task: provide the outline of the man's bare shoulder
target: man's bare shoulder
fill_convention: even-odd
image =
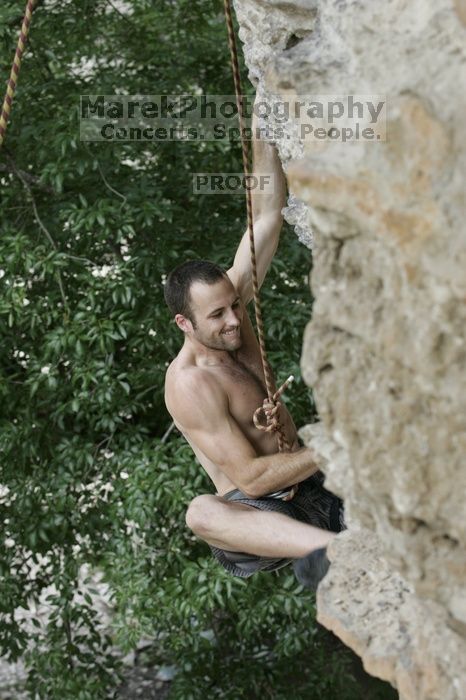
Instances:
[[[227,394],[218,378],[209,370],[199,366],[183,357],[179,356],[169,366],[166,373],[165,388],[165,402],[168,410],[175,422],[183,425],[194,420],[202,414],[211,413],[225,408],[227,404]]]

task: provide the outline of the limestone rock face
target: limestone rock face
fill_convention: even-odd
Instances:
[[[293,105],[302,96],[367,95],[386,99],[386,125],[377,124],[373,141],[309,140],[294,124],[269,116],[272,127],[282,126],[276,137],[292,196],[286,215],[306,244],[313,240],[314,258],[311,283],[315,304],[304,340],[302,367],[306,382],[313,387],[321,423],[304,437],[318,452],[327,475],[326,486],[344,498],[351,530],[336,541],[332,551],[333,564],[318,593],[319,618],[362,656],[369,671],[397,685],[401,698],[466,699],[465,641],[466,637],[466,350],[466,89],[466,2],[460,0],[292,0],[236,0],[236,11],[251,79],[272,105],[284,100]],[[356,599],[364,598],[364,612],[374,631],[364,632]],[[371,568],[369,588],[362,574],[365,566]],[[327,134],[336,125],[327,119]]]

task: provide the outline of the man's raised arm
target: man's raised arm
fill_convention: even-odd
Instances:
[[[253,174],[271,175],[273,185],[271,193],[261,194],[260,190],[252,189],[251,194],[253,210],[253,221],[257,268],[258,284],[261,286],[278,246],[280,232],[283,221],[281,211],[286,202],[286,182],[276,148],[272,143],[258,138],[253,138]],[[241,240],[235,256],[233,266],[227,271],[229,276],[245,304],[249,303],[253,297],[252,278],[250,255],[249,229],[247,229]],[[252,121],[252,129],[254,137],[258,135],[258,119],[254,113]]]

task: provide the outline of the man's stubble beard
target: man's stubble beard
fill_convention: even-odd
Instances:
[[[193,324],[194,336],[199,343],[205,347],[212,350],[228,351],[231,352],[238,350],[242,346],[241,330],[234,343],[230,342],[225,338],[225,340],[219,337],[217,341],[210,338],[205,338],[202,332],[200,332],[197,326]]]

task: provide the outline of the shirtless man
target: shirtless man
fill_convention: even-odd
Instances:
[[[266,394],[259,347],[246,307],[253,298],[248,230],[238,246],[232,267],[226,271],[207,261],[187,261],[170,272],[165,287],[165,297],[177,325],[184,334],[184,345],[166,372],[165,397],[167,409],[215,486],[216,494],[196,496],[188,507],[186,522],[194,533],[208,543],[217,559],[233,574],[246,577],[258,570],[273,570],[297,559],[309,570],[310,563],[318,569],[316,584],[329,566],[324,552],[327,544],[344,526],[341,501],[322,487],[323,475],[318,471],[311,449],[300,447],[295,425],[284,405],[280,407],[280,419],[292,452],[277,454],[276,434],[257,430],[252,419],[255,410],[263,404]],[[266,141],[254,140],[254,172],[274,174],[274,194],[252,194],[258,281],[261,286],[278,245],[286,192],[284,177],[275,147]],[[300,483],[297,494],[289,501],[291,485]],[[295,567],[298,578],[305,584],[306,575]]]

